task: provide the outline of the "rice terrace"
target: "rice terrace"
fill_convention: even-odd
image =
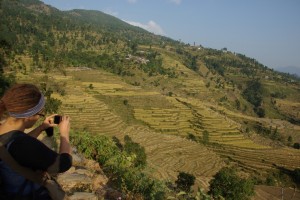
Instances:
[[[250,192],[237,199],[300,199],[300,80],[298,76],[276,71],[245,55],[230,51],[225,48],[218,50],[204,47],[200,45],[191,45],[162,36],[156,35],[99,11],[76,10],[62,11],[36,0],[20,0],[16,1],[2,0],[0,18],[4,28],[0,33],[1,44],[0,59],[0,79],[1,83],[0,94],[12,83],[30,82],[36,84],[50,101],[45,110],[70,116],[76,146],[82,154],[97,161],[107,174],[113,186],[126,195],[127,199],[219,199],[231,192],[249,188]],[[221,173],[236,175],[235,189],[229,188],[228,183],[222,185],[228,193],[214,195],[214,187]],[[185,175],[193,181],[191,185],[185,183],[180,187],[180,175]],[[126,152],[128,141],[132,146],[133,152]],[[134,162],[138,160],[142,162],[142,166]],[[227,195],[224,199],[235,199]]]
[[[85,129],[92,133],[110,136],[116,136],[121,139],[127,134],[135,141],[145,147],[150,167],[154,176],[159,178],[175,180],[177,175],[178,171],[186,171],[197,176],[197,184],[208,190],[209,182],[214,174],[229,162],[233,166],[240,168],[248,177],[252,174],[261,175],[266,175],[277,166],[292,170],[300,166],[300,157],[299,150],[283,147],[273,147],[262,142],[255,142],[251,137],[244,134],[240,124],[229,118],[233,113],[223,108],[221,114],[218,106],[212,109],[213,103],[199,101],[194,98],[188,98],[164,96],[155,91],[145,90],[138,86],[129,85],[114,75],[100,70],[68,68],[66,76],[56,73],[49,73],[48,77],[54,83],[65,85],[65,96],[60,95],[54,96],[63,102],[61,113],[72,116],[72,123],[75,129]],[[204,130],[209,132],[209,141],[218,145],[212,145],[203,146],[186,138],[187,134],[192,133],[202,138]],[[39,81],[45,76],[41,72],[31,76],[19,75],[20,81],[28,81],[27,79],[34,81]],[[124,105],[124,100],[129,103]],[[126,108],[130,105],[131,109]]]

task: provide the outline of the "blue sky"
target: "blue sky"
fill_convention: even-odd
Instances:
[[[289,67],[291,66],[300,68],[300,0],[41,0],[45,3],[61,10],[81,9],[94,10],[99,10],[132,24],[146,29],[151,32],[169,37],[176,40],[180,40],[185,43],[194,44],[216,49],[221,49],[225,47],[230,51],[240,53],[257,60],[270,68]]]

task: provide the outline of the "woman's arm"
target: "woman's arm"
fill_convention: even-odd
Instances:
[[[11,146],[11,148],[14,154],[14,158],[19,161],[21,165],[32,168],[32,169],[46,171],[50,173],[60,173],[68,170],[72,165],[71,147],[69,142],[70,120],[69,116],[63,116],[61,121],[58,126],[60,131],[60,147],[59,154],[53,151],[40,141],[33,137],[24,137],[14,141]]]
[[[71,154],[71,147],[69,141],[70,123],[70,117],[68,116],[62,116],[62,120],[59,124],[60,136],[60,153],[66,153]]]
[[[59,124],[60,136],[60,144],[59,155],[56,159],[55,162],[46,170],[50,173],[54,173],[67,171],[72,165],[71,147],[70,144],[69,140],[70,124],[70,117],[68,116],[62,116],[62,120]]]
[[[44,123],[34,129],[27,134],[30,136],[36,138],[40,135],[42,131],[44,131],[46,129]]]
[[[53,115],[46,117],[42,124],[37,127],[28,133],[29,136],[36,138],[41,134],[41,132],[50,127],[57,126],[56,124],[51,123],[54,116],[58,114],[53,114]]]
[[[37,139],[33,137],[31,137],[24,133],[22,136],[19,136],[15,138],[9,146],[8,149],[9,152],[16,161],[22,166],[30,168],[34,170],[46,171],[49,166],[51,166],[59,155],[54,151],[50,149],[43,143]]]

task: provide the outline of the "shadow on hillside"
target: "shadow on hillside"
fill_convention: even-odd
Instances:
[[[291,200],[295,200],[300,199],[300,191],[295,188],[287,188],[271,186],[260,185],[255,187],[256,194],[254,198],[252,199],[259,200],[267,200],[265,199],[279,200],[286,199]]]
[[[276,166],[275,164],[275,166],[279,171],[279,175],[281,178],[285,176],[281,176],[284,175],[288,175],[286,176],[290,177],[294,184],[294,187],[299,189],[300,187],[300,168],[293,170],[288,169],[280,166]],[[284,179],[283,181],[285,181]]]

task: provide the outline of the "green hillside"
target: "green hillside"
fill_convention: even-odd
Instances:
[[[300,166],[299,144],[300,140],[300,79],[291,75],[274,71],[253,59],[241,54],[223,49],[219,50],[186,44],[169,38],[152,34],[140,28],[132,26],[116,18],[99,11],[77,10],[61,11],[36,0],[22,0],[16,1],[2,0],[0,14],[1,29],[0,34],[0,78],[1,84],[0,95],[11,82],[32,82],[51,92],[51,97],[62,102],[59,112],[70,115],[73,129],[94,135],[101,135],[118,138],[122,143],[126,134],[146,149],[147,167],[143,169],[145,173],[158,179],[174,181],[181,170],[196,176],[195,190],[198,186],[208,191],[210,182],[216,173],[226,166],[236,168],[241,177],[251,177],[257,185],[266,185],[271,178],[279,186],[294,186],[292,172]]]

